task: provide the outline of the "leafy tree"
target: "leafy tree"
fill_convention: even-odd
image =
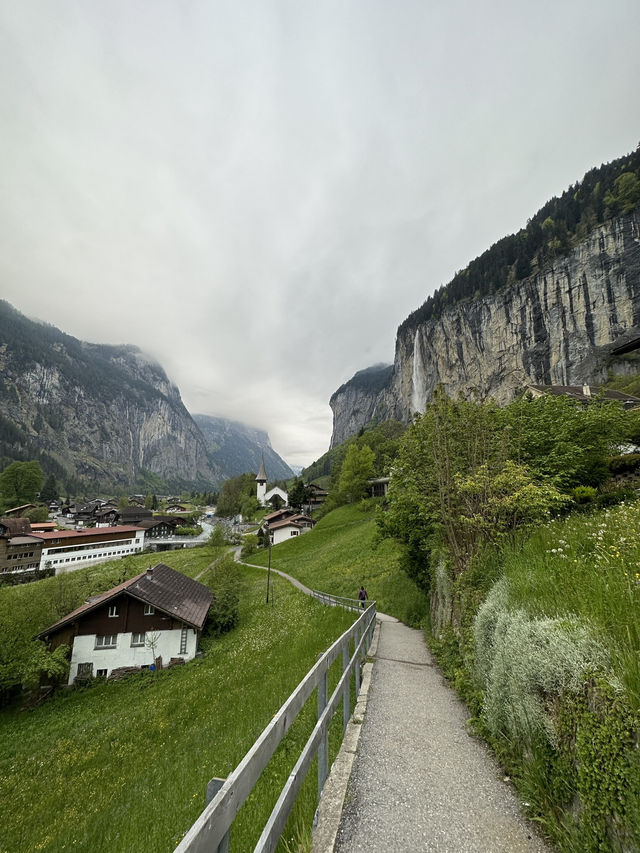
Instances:
[[[301,510],[304,504],[308,501],[309,491],[301,478],[296,478],[288,493],[289,497],[289,505],[296,509]]]
[[[366,497],[369,491],[368,479],[374,475],[374,453],[366,443],[362,448],[358,448],[356,444],[352,444],[348,449],[341,470],[339,484],[339,490],[345,497],[347,502],[354,502]]]
[[[622,442],[633,430],[639,416],[633,412],[625,412],[616,401],[596,400],[586,407],[567,397],[556,397],[548,395],[533,399],[529,394],[505,407],[500,418],[511,447],[512,458],[534,470],[542,477],[552,478],[556,485],[566,492],[579,485],[598,486],[607,478],[609,457],[616,453],[616,445]]]
[[[40,465],[36,460],[27,462],[12,462],[0,475],[0,493],[3,505],[5,509],[13,506],[35,501],[36,497],[43,485],[44,476]]]
[[[49,516],[48,508],[44,505],[40,505],[26,511],[25,515],[32,523],[43,522],[48,520]]]
[[[502,412],[491,402],[479,403],[460,400],[453,402],[439,389],[424,415],[418,416],[406,435],[394,471],[389,494],[389,512],[380,518],[381,533],[399,538],[416,565],[409,573],[426,588],[432,550],[445,546],[451,558],[455,575],[464,572],[482,544],[497,541],[524,525],[534,523],[567,501],[554,485],[523,465],[510,460],[510,432],[504,425]]]
[[[242,512],[244,498],[256,498],[256,489],[255,474],[248,472],[225,481],[222,485],[219,495],[217,505],[216,514],[220,516],[232,516]],[[255,505],[250,505],[247,501],[245,509]]]
[[[45,481],[40,494],[40,499],[45,502],[54,501],[58,499],[59,495],[59,491],[55,476],[53,474],[49,474]]]

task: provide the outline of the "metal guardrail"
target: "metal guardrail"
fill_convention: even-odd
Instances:
[[[375,602],[371,602],[354,624],[335,641],[305,676],[276,714],[234,771],[228,776],[212,799],[175,849],[174,853],[225,853],[229,848],[229,834],[236,815],[250,794],[274,753],[314,690],[317,688],[318,720],[286,782],[256,846],[253,853],[272,853],[275,849],[313,758],[318,754],[318,799],[328,775],[328,728],[341,700],[343,704],[343,732],[350,718],[350,696],[351,674],[355,673],[356,697],[360,690],[361,663],[371,643],[375,625],[376,609]],[[360,601],[314,592],[313,596],[329,605],[360,609]],[[328,672],[330,665],[342,654],[342,675],[332,694],[328,697]],[[354,652],[349,653],[353,642]]]

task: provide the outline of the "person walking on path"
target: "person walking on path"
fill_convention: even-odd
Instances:
[[[368,598],[368,594],[363,585],[361,585],[360,590],[358,596],[360,602],[363,609],[365,608],[365,604]]]

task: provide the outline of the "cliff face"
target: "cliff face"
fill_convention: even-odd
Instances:
[[[621,339],[640,334],[640,214],[636,211],[599,226],[571,252],[543,270],[487,298],[461,302],[444,311],[440,317],[398,332],[393,370],[386,385],[374,393],[354,392],[347,382],[331,399],[334,421],[332,445],[355,433],[371,419],[371,412],[380,420],[395,418],[408,422],[415,412],[422,412],[440,383],[450,395],[492,397],[505,404],[526,384],[600,384],[607,378],[607,370],[624,371],[626,365],[611,354]]]
[[[35,324],[2,302],[0,306],[0,435],[3,461],[39,456],[45,468],[53,469],[63,481],[73,479],[89,484],[130,485],[152,473],[171,485],[203,483],[211,485],[221,480],[219,470],[211,463],[201,434],[182,402],[178,389],[170,383],[162,368],[134,347],[94,346],[65,335],[52,327]]]
[[[253,428],[241,423],[206,415],[194,414],[193,418],[202,433],[212,462],[219,466],[224,477],[229,478],[248,472],[257,472],[263,456],[268,477],[270,481],[290,478],[294,474],[287,464],[273,449],[266,431]]]

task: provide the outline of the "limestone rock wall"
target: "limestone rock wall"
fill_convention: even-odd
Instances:
[[[487,298],[459,303],[446,310],[441,317],[402,331],[397,338],[393,373],[387,386],[369,398],[361,393],[354,395],[346,384],[331,399],[334,416],[333,445],[359,430],[375,416],[380,419],[395,418],[408,422],[414,413],[423,411],[439,383],[452,395],[491,397],[505,404],[526,384],[597,384],[605,381],[608,369],[617,367],[611,351],[622,337],[640,333],[640,214],[636,211],[598,226],[585,241],[550,267]]]

